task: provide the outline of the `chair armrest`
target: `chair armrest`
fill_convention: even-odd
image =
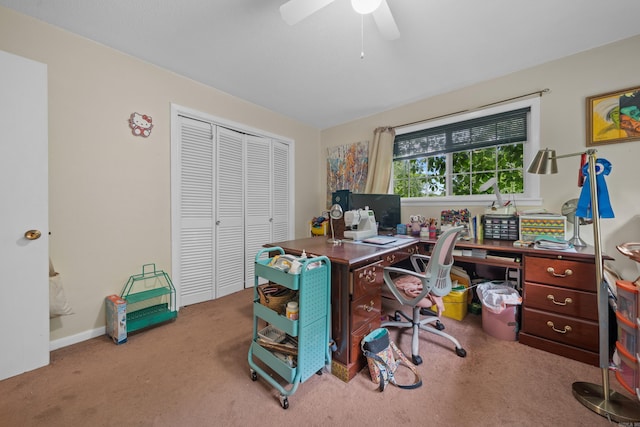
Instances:
[[[433,286],[427,276],[423,273],[418,272],[395,267],[385,267],[383,270],[384,281],[386,286],[401,304],[414,307],[428,295],[431,291],[432,286]],[[393,279],[390,275],[390,273],[396,273],[404,275],[408,275],[416,277],[420,279],[423,287],[420,294],[415,297],[410,298],[402,291],[397,287]]]

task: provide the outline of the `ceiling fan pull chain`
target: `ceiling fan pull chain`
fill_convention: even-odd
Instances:
[[[360,58],[363,59],[364,59],[364,25],[363,23],[364,19],[364,15],[361,15],[361,54]]]

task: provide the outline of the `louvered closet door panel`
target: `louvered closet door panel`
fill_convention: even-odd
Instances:
[[[243,140],[244,134],[226,128],[218,127],[217,138],[217,187],[216,192],[217,200],[216,231],[216,298],[244,289],[244,257],[245,253],[244,242],[245,227],[244,222],[244,160],[245,150]]]
[[[245,187],[246,201],[246,232],[245,236],[246,250],[246,288],[254,285],[254,265],[256,253],[267,243],[272,242],[271,223],[271,207],[272,191],[271,172],[273,168],[271,162],[271,140],[266,138],[253,136],[247,136],[246,143],[246,172],[247,179]]]
[[[290,218],[289,219],[290,205],[290,197],[293,193],[294,189],[290,181],[290,176],[289,145],[278,141],[273,141],[272,150],[272,162],[273,166],[272,171],[272,190],[272,228],[272,237],[274,242],[289,240]]]
[[[188,305],[212,299],[214,295],[214,260],[213,255],[214,229],[213,225],[214,203],[214,188],[213,165],[214,154],[213,139],[213,127],[209,124],[182,117],[180,119],[179,202],[178,214],[180,227],[179,238],[179,269],[177,282],[180,292],[181,305]]]

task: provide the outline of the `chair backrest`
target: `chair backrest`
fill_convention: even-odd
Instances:
[[[461,226],[452,228],[444,232],[438,239],[431,254],[431,257],[425,269],[425,273],[429,280],[430,293],[436,296],[442,297],[450,293],[452,286],[450,276],[450,271],[454,261],[452,253],[459,234],[465,228]]]

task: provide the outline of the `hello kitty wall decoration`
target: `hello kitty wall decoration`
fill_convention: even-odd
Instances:
[[[130,115],[129,125],[132,130],[132,134],[136,136],[148,137],[151,133],[151,129],[153,128],[152,117],[147,115],[135,112]]]

